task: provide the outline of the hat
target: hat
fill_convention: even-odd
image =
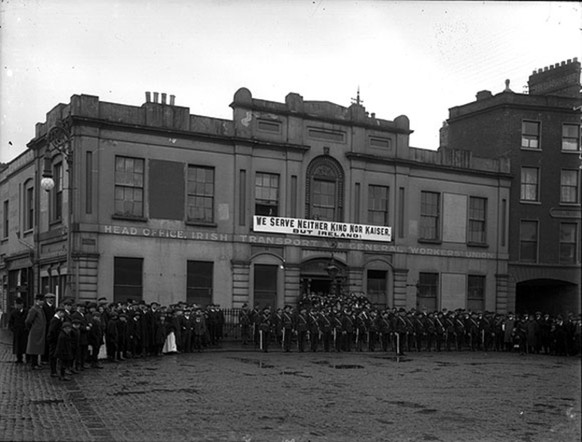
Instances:
[[[24,300],[22,298],[18,297],[19,298],[16,298],[14,302],[16,303],[14,304],[20,304],[18,305],[24,304]]]
[[[63,312],[66,310],[62,307],[57,307],[55,310],[55,312]]]
[[[72,322],[73,326],[75,324],[81,324],[82,322],[81,320],[77,319],[73,319]]]
[[[64,323],[63,321],[62,328],[69,327],[69,329],[72,325],[70,321],[65,321]]]
[[[35,300],[44,300],[44,295],[40,294],[38,294],[35,296]]]
[[[151,303],[150,306],[160,306],[160,305],[159,303],[154,301],[154,302]]]
[[[98,302],[101,303],[105,303],[109,302],[106,300],[108,299],[104,297],[100,297],[99,299],[98,297]]]
[[[56,295],[52,293],[48,293],[44,295],[44,298],[55,298],[56,296]]]
[[[66,300],[65,298],[62,302],[63,305],[72,305],[73,303],[72,299],[68,298]]]

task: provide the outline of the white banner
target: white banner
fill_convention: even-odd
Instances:
[[[332,238],[355,239],[362,240],[391,242],[391,227],[356,224],[327,221],[292,218],[265,216],[261,216],[255,215],[253,228],[255,232],[265,232],[312,236]]]

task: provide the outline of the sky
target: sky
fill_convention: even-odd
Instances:
[[[176,95],[176,105],[189,107],[191,114],[232,119],[231,101],[238,88],[247,87],[255,98],[283,102],[290,91],[302,95],[305,100],[327,101],[348,107],[359,89],[366,110],[387,121],[407,114],[411,127],[410,146],[431,149],[439,148],[439,130],[451,107],[474,101],[476,92],[488,89],[495,94],[504,90],[506,78],[514,92],[522,93],[533,70],[576,57],[582,61],[582,6],[581,2],[446,2],[322,0],[74,0],[0,0],[0,162],[8,162],[20,155],[35,135],[35,123],[45,121],[46,113],[59,103],[69,103],[72,94],[96,95],[103,101],[139,106],[145,102],[145,91]]]

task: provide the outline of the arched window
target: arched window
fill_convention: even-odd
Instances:
[[[314,159],[309,165],[307,169],[306,184],[306,217],[310,219],[316,219],[339,222],[343,221],[344,179],[344,174],[339,162],[328,156],[321,156]]]

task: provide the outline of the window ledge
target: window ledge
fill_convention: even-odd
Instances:
[[[540,152],[543,150],[540,148],[535,148],[523,147],[522,145],[521,150],[535,152]]]
[[[135,216],[115,214],[110,217],[113,219],[118,220],[122,220],[138,222],[147,222],[148,220],[147,218]]]
[[[518,201],[522,204],[535,205],[542,205],[541,201],[537,201],[523,200]]]
[[[194,226],[205,227],[209,227],[216,228],[217,226],[217,224],[213,222],[209,222],[197,221],[187,220],[186,222],[185,220],[185,225]]]
[[[424,239],[420,238],[416,241],[418,241],[418,243],[436,244],[442,244],[442,240],[438,239]]]
[[[63,221],[62,218],[61,219],[53,220],[49,222],[49,226],[52,230],[52,227],[62,224]]]
[[[489,244],[487,243],[486,243],[468,242],[467,245],[468,247],[483,248],[489,248]]]
[[[24,236],[28,236],[32,234],[33,232],[34,234],[34,228],[29,228],[31,229],[24,230],[22,234],[24,238]]]
[[[581,152],[581,150],[580,149],[576,150],[567,150],[561,149],[560,153],[573,154],[580,154]]]

